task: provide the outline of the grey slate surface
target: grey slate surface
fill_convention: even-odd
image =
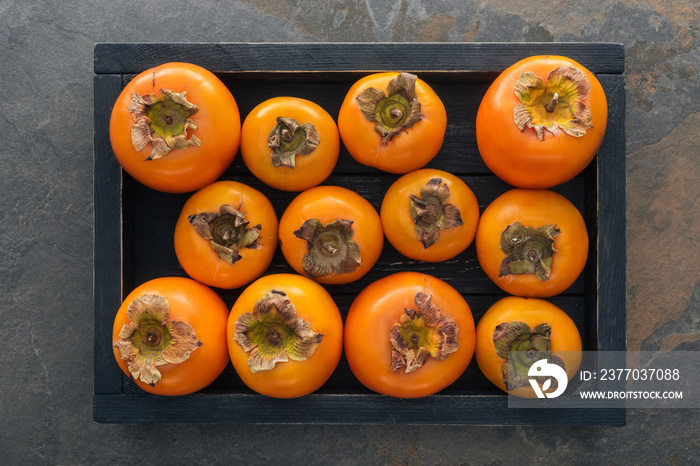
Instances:
[[[700,458],[700,416],[697,410],[630,410],[624,428],[253,426],[151,426],[99,425],[92,422],[92,108],[93,47],[96,42],[299,41],[619,41],[626,45],[628,188],[628,348],[700,349],[698,327],[681,324],[697,317],[700,255],[697,246],[699,196],[697,150],[700,137],[700,83],[698,78],[700,9],[695,1],[559,1],[544,11],[538,3],[521,0],[495,1],[300,1],[167,2],[43,1],[12,2],[0,1],[0,116],[3,132],[0,154],[1,221],[0,226],[0,405],[0,461],[4,464],[115,464],[130,463],[261,464],[283,461],[289,464],[506,464],[524,461],[543,464],[696,464]]]

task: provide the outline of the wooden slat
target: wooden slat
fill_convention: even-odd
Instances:
[[[182,61],[194,63],[216,72],[281,71],[313,70],[318,71],[385,70],[389,69],[421,71],[439,70],[444,71],[498,71],[527,56],[542,54],[557,54],[569,56],[596,73],[620,74],[624,72],[624,49],[621,43],[579,43],[562,43],[335,43],[305,43],[287,44],[265,43],[252,44],[238,43],[213,43],[179,44],[158,43],[138,44],[104,43],[95,45],[95,73],[137,73],[167,61]]]
[[[606,86],[609,109],[609,121],[619,125],[607,132],[605,139],[597,158],[598,170],[598,259],[598,323],[606,331],[598,332],[600,349],[607,351],[626,351],[626,226],[625,149],[626,139],[624,123],[625,117],[625,81],[623,76],[606,76],[600,78]]]
[[[94,361],[95,380],[94,385],[95,393],[120,393],[122,389],[121,373],[114,371],[114,359],[111,346],[112,324],[113,317],[122,299],[121,266],[122,261],[121,248],[121,199],[119,187],[121,183],[121,170],[116,160],[111,154],[111,148],[107,129],[112,106],[121,89],[121,75],[105,75],[94,77],[94,100],[95,104],[94,119],[95,130],[94,145],[94,214],[95,218],[94,235],[94,343],[95,352]]]
[[[538,409],[535,416],[532,409],[518,409],[508,408],[506,396],[462,396],[440,395],[418,399],[405,400],[370,394],[311,395],[294,400],[279,400],[251,394],[238,396],[197,394],[176,398],[156,397],[140,394],[98,396],[94,397],[95,411],[95,420],[99,422],[140,424],[145,423],[191,423],[290,424],[309,422],[317,424],[347,424],[380,425],[394,424],[441,425],[582,425],[624,425],[624,409]]]

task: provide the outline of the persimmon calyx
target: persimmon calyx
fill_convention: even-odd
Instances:
[[[134,299],[127,308],[127,316],[130,322],[124,325],[119,334],[120,340],[113,342],[113,346],[118,349],[121,358],[127,361],[129,372],[134,380],[139,380],[153,386],[162,378],[158,367],[168,364],[178,364],[187,360],[192,352],[202,345],[196,336],[193,327],[186,322],[170,320],[170,312],[168,300],[160,295],[145,294]]]
[[[511,274],[517,275],[534,273],[539,281],[546,281],[550,278],[553,256],[556,251],[553,246],[555,237],[561,232],[556,225],[544,225],[536,229],[530,226],[526,227],[519,222],[515,222],[506,228],[501,235],[499,247],[506,255],[501,264],[499,271],[499,278]]]
[[[414,301],[419,309],[405,309],[405,313],[401,315],[399,322],[394,324],[390,331],[390,337],[392,348],[391,370],[397,372],[402,366],[407,374],[419,368],[431,357],[437,360],[444,360],[452,353],[458,350],[457,338],[459,330],[458,324],[452,317],[442,314],[439,308],[431,300],[432,296],[419,291],[415,296]]]
[[[273,370],[277,363],[293,360],[298,361],[304,361],[314,354],[324,335],[311,330],[309,322],[296,317],[296,308],[287,295],[283,291],[272,290],[257,301],[252,312],[242,314],[234,324],[234,339],[248,355],[248,365],[253,373],[265,370]]]
[[[398,133],[412,127],[424,118],[421,109],[421,104],[418,100],[415,85],[418,76],[408,73],[402,72],[389,82],[385,93],[381,90],[370,86],[356,97],[360,111],[366,120],[375,123],[375,131],[382,136],[382,143],[386,144]]]
[[[592,128],[590,112],[583,102],[590,90],[590,84],[582,71],[574,67],[562,66],[551,71],[547,78],[546,82],[532,72],[527,71],[522,74],[515,86],[515,93],[520,101],[514,108],[514,121],[518,128],[523,131],[528,128],[534,128],[537,137],[543,141],[545,137],[545,129],[554,135],[558,134],[560,129],[570,136],[579,137],[585,135],[588,130]]]
[[[320,143],[320,137],[314,125],[310,123],[301,124],[294,119],[282,117],[277,117],[277,123],[270,132],[268,139],[268,145],[272,150],[271,158],[273,166],[277,167],[282,166],[291,168],[295,168],[295,159],[297,155],[307,155],[313,152]]]
[[[294,232],[295,236],[307,242],[308,252],[302,259],[302,266],[305,273],[310,277],[315,278],[329,275],[350,273],[362,264],[360,248],[355,242],[351,241],[354,233],[351,220],[338,219],[325,225],[316,218],[305,221],[299,229]]]
[[[548,323],[543,323],[532,329],[524,322],[513,321],[499,324],[495,329],[492,337],[497,355],[504,360],[502,367],[502,375],[507,390],[513,390],[517,388],[530,386],[528,373],[531,366],[536,362],[543,359],[550,363],[556,364],[563,368],[566,368],[562,359],[552,354],[551,329]],[[544,376],[535,378],[542,385],[550,378]],[[556,388],[556,380],[554,380],[552,388]]]
[[[410,214],[415,226],[415,230],[418,241],[422,243],[426,249],[439,240],[440,230],[448,230],[463,225],[461,214],[458,208],[449,202],[450,194],[447,184],[442,184],[442,178],[434,178],[421,188],[420,197],[410,194]]]
[[[190,117],[198,112],[198,107],[187,100],[185,91],[178,93],[168,89],[161,89],[159,94],[149,93],[142,96],[136,93],[132,95],[131,102],[127,110],[132,114],[134,121],[131,131],[132,145],[136,151],[142,151],[149,143],[153,144],[150,156],[145,160],[154,160],[164,157],[173,149],[183,150],[190,146],[200,147],[201,142],[193,133],[188,139],[188,130],[196,131],[197,125]]]
[[[242,248],[255,249],[262,247],[258,240],[260,232],[262,228],[260,224],[248,228],[249,223],[242,212],[230,205],[224,204],[220,208],[219,212],[205,212],[189,216],[188,219],[198,235],[210,241],[211,247],[216,251],[220,258],[233,265],[242,258],[240,252]]]

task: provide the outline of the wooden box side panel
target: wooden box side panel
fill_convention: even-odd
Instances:
[[[606,74],[622,74],[624,70],[624,46],[618,43],[551,43],[290,43],[199,43],[195,44],[143,43],[102,43],[96,45],[94,68],[96,73],[137,73],[166,61],[184,61],[200,65],[214,72],[239,72],[262,71],[274,72],[295,71],[368,71],[389,70],[494,72],[502,70],[521,59],[533,55],[563,55],[572,58],[595,73]]]

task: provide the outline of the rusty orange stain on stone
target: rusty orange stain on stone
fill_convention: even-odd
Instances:
[[[670,2],[667,0],[648,0],[648,5],[655,11],[664,16],[680,27],[688,28],[691,27],[696,28],[698,18],[700,18],[700,5],[697,1],[689,2]]]
[[[471,42],[479,31],[481,27],[481,18],[478,16],[476,16],[471,19],[470,27],[462,36],[462,42]]]
[[[456,19],[444,13],[441,13],[427,19],[422,26],[421,40],[428,42],[444,42],[449,41],[449,31],[454,25]]]
[[[697,247],[697,235],[700,230],[700,183],[700,165],[697,160],[697,148],[700,143],[700,112],[690,115],[658,143],[643,148],[629,155],[627,159],[627,229],[628,351],[639,350],[642,341],[663,325],[679,318],[687,307],[695,285],[700,279],[700,251]]]
[[[700,340],[700,332],[695,334],[679,335],[673,335],[663,342],[659,348],[659,351],[670,351],[672,350],[682,343],[687,342],[691,342],[695,341]]]

